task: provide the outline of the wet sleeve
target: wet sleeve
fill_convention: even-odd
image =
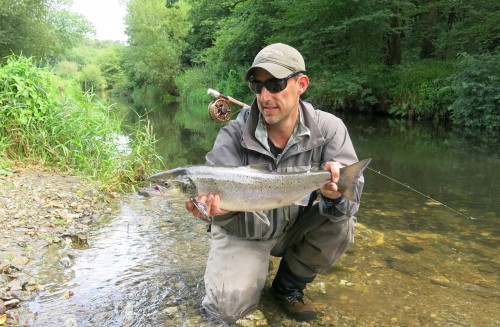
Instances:
[[[350,201],[342,197],[334,200],[324,197],[321,194],[319,204],[320,214],[327,216],[332,220],[337,221],[344,220],[350,217],[355,215],[359,209],[360,203],[356,202]]]

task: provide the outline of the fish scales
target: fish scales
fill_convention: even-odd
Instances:
[[[326,171],[312,171],[294,173],[280,172],[274,172],[267,170],[257,169],[247,166],[242,167],[224,166],[199,165],[182,167],[158,173],[149,177],[148,180],[158,186],[158,190],[144,190],[151,195],[164,195],[163,188],[179,188],[186,196],[190,198],[211,193],[220,195],[220,208],[232,211],[253,211],[268,210],[289,205],[297,202],[315,190],[331,181],[331,173]],[[359,200],[356,188],[357,183],[363,171],[372,159],[366,159],[349,166],[340,169],[340,177],[337,183],[339,192],[347,199],[353,201]]]
[[[331,180],[331,174],[325,171],[309,173],[282,173],[264,172],[255,169],[243,167],[233,168],[213,166],[213,169],[200,168],[198,167],[192,170],[190,178],[196,186],[196,193],[189,196],[197,195],[196,196],[212,193],[220,195],[220,208],[233,211],[244,211],[267,210],[295,203],[314,190],[326,184]]]

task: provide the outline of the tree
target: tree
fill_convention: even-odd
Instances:
[[[100,69],[97,65],[91,64],[84,67],[80,76],[80,82],[82,91],[85,92],[95,93],[102,92],[106,87],[106,79],[104,78]]]
[[[70,49],[84,37],[93,31],[90,23],[81,16],[70,12],[66,9],[70,3],[68,0],[0,0],[0,57],[4,57],[12,53],[18,54],[22,53],[29,56],[44,57],[49,56],[56,56]]]
[[[124,73],[122,67],[123,55],[124,49],[122,45],[112,45],[98,52],[94,61],[99,67],[103,77],[106,81],[106,90],[111,90],[118,84],[123,82],[124,78]]]
[[[52,10],[47,13],[47,22],[49,26],[50,36],[50,40],[53,40],[52,47],[45,48],[46,54],[58,55],[60,56],[66,54],[71,49],[79,44],[84,38],[95,34],[95,30],[89,21],[81,15],[73,13],[66,9],[62,8],[56,10]]]
[[[131,0],[128,4],[128,13],[125,19],[126,31],[128,37],[129,45],[125,52],[125,62],[126,68],[134,84],[139,88],[153,85],[162,90],[172,94],[176,94],[175,78],[180,73],[181,57],[186,45],[184,40],[190,29],[188,18],[189,6],[181,0],[167,6],[163,0],[153,0],[149,1]]]
[[[189,20],[192,27],[191,31],[186,38],[187,46],[183,56],[183,63],[190,66],[204,63],[203,51],[213,46],[216,37],[216,33],[221,27],[220,22],[231,15],[234,4],[234,0],[222,0],[218,1],[208,0],[187,0],[191,8],[189,14]]]
[[[420,58],[425,59],[431,58],[446,59],[455,59],[459,53],[464,52],[475,54],[487,52],[493,52],[498,49],[500,42],[500,14],[500,4],[494,0],[477,0],[472,2],[449,0],[412,0],[413,6],[404,12],[404,17],[407,26],[406,41],[404,46],[408,52],[418,52]]]
[[[12,53],[19,53],[23,52],[28,55],[38,53],[35,30],[41,35],[47,34],[47,28],[42,19],[45,15],[47,9],[46,0],[28,0],[24,1],[16,0],[0,0],[0,56],[3,57]]]

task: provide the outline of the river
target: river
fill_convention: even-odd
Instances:
[[[499,144],[459,131],[371,116],[343,116],[360,159],[374,158],[365,174],[366,183],[359,213],[355,244],[339,261],[337,265],[318,277],[308,288],[307,292],[320,310],[320,319],[307,325],[288,320],[276,307],[267,289],[279,261],[274,259],[275,266],[272,270],[259,308],[263,316],[244,322],[249,326],[500,326],[499,248],[500,176],[500,149]],[[204,223],[186,214],[183,208],[183,199],[173,197],[169,200],[130,194],[123,197],[110,222],[95,231],[88,248],[72,249],[53,247],[35,271],[43,288],[38,297],[29,303],[30,308],[38,316],[33,326],[223,326],[206,318],[200,308],[203,291],[203,276],[209,238]],[[165,168],[202,163],[220,126],[210,121],[204,104],[190,104],[178,107],[157,109],[149,114],[158,141],[158,148],[165,160]],[[72,253],[70,263],[65,265],[57,264],[68,250]]]

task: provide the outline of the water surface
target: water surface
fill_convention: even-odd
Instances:
[[[310,326],[500,326],[499,243],[498,214],[500,210],[500,155],[499,146],[457,131],[372,117],[349,116],[344,118],[360,158],[374,158],[370,166],[375,171],[366,171],[362,206],[357,216],[358,222],[355,244],[341,259],[337,265],[318,277],[308,288],[307,292],[320,310],[320,319]],[[215,322],[207,320],[200,308],[203,291],[203,275],[209,240],[205,224],[186,214],[181,199],[146,198],[132,194],[123,198],[111,222],[96,231],[87,249],[69,249],[53,248],[44,263],[37,268],[44,291],[29,306],[38,316],[35,326],[221,326]],[[150,113],[166,167],[203,163],[205,154],[210,148],[218,129],[208,118],[204,105],[191,105],[175,109],[167,108]],[[266,287],[260,308],[269,326],[302,326],[286,317],[276,307]],[[66,253],[71,250],[75,255],[68,265],[57,264]],[[273,267],[267,286],[276,272]],[[393,180],[384,177],[376,172],[390,176]],[[69,290],[74,296],[65,296]],[[253,325],[263,325],[261,320]]]

